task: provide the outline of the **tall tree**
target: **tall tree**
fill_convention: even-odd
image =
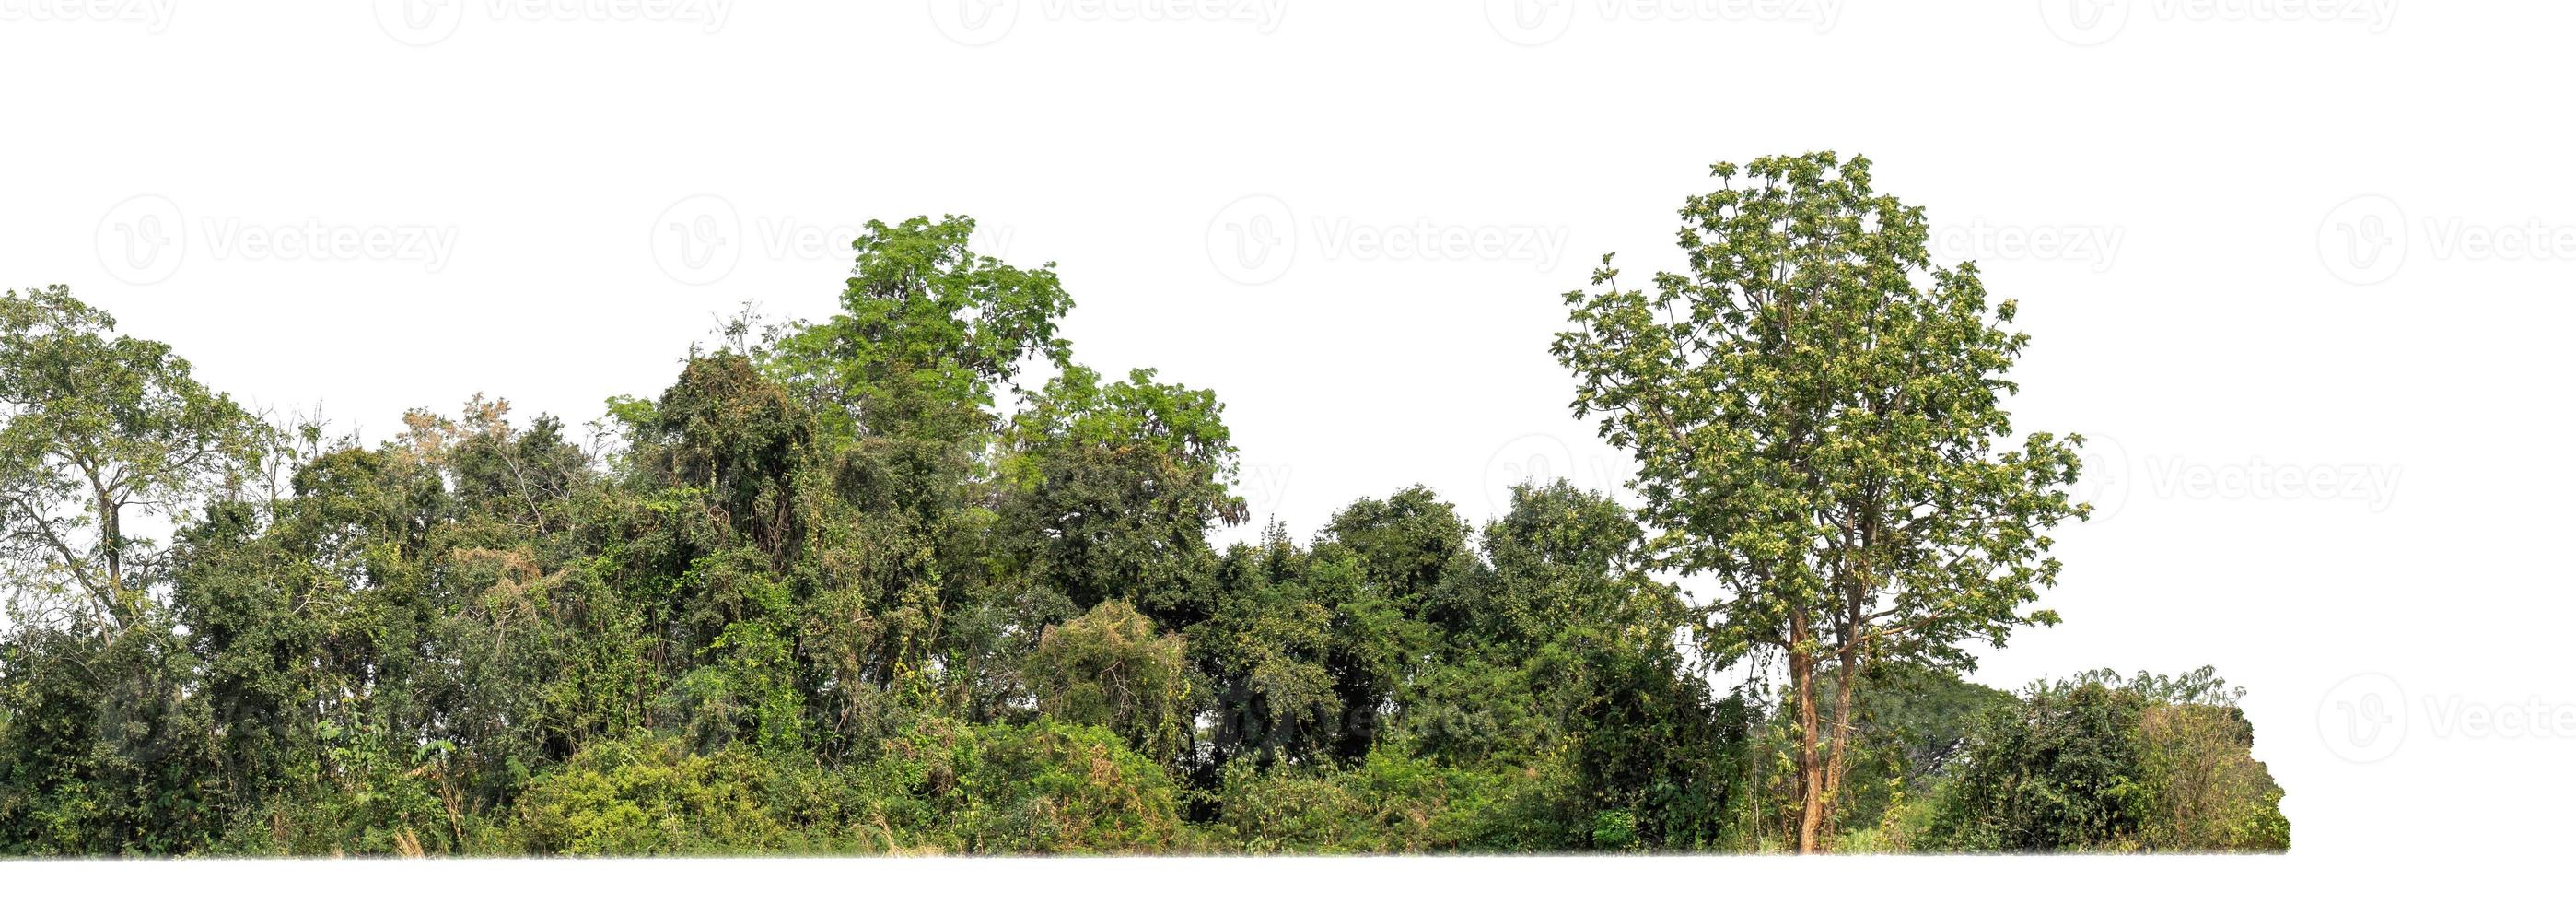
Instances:
[[[1073,304],[1050,264],[1032,269],[1018,268],[970,249],[976,223],[969,217],[949,216],[935,222],[919,216],[893,226],[872,220],[853,244],[858,256],[841,298],[843,312],[819,323],[793,323],[773,332],[766,360],[825,421],[826,432],[838,435],[931,430],[945,434],[983,425],[997,386],[1013,384],[1023,364],[1036,357],[1064,364],[1070,344],[1055,335],[1058,322]]]
[[[183,518],[261,448],[262,424],[227,397],[195,381],[189,363],[162,343],[114,334],[115,319],[78,301],[64,285],[0,295],[0,571],[20,600],[45,605],[68,596],[85,615],[115,626],[129,626],[147,612],[161,548],[131,528],[135,515]]]
[[[999,467],[1004,491],[996,533],[1002,549],[1081,611],[1121,597],[1169,629],[1181,630],[1206,617],[1211,601],[1203,576],[1214,569],[1215,556],[1205,537],[1211,525],[1242,523],[1245,503],[1229,491],[1238,456],[1214,392],[1153,381],[1155,370],[1135,369],[1125,381],[1111,383],[1087,367],[1071,364],[1045,386],[1003,431]]]
[[[1567,292],[1573,328],[1556,336],[1552,352],[1579,379],[1574,411],[1599,417],[1602,437],[1635,453],[1644,519],[1659,532],[1652,547],[1659,565],[1716,581],[1706,641],[1716,663],[1776,653],[1785,659],[1799,722],[1800,852],[1816,851],[1829,833],[1851,720],[1852,681],[1834,682],[1830,711],[1820,711],[1819,668],[1853,674],[1882,659],[1966,665],[1965,640],[2003,644],[2013,626],[2055,623],[2055,613],[2030,607],[2059,572],[2046,531],[2090,510],[2067,499],[2081,438],[2030,432],[2018,444],[2002,401],[2017,388],[2004,377],[2029,338],[2006,330],[2016,303],[1990,304],[1974,265],[1932,267],[1924,211],[1872,191],[1867,160],[1823,153],[1714,165],[1718,189],[1684,204],[1679,239],[1689,270],[1656,275],[1652,290],[1622,289],[1610,255],[1592,277],[1598,292]]]

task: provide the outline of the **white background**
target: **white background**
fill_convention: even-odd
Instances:
[[[1064,324],[1080,360],[1111,374],[1142,365],[1226,400],[1256,518],[1280,517],[1301,537],[1351,500],[1423,482],[1481,523],[1527,474],[1615,488],[1627,467],[1567,411],[1571,383],[1545,352],[1569,291],[1611,250],[1635,278],[1673,262],[1674,211],[1717,161],[1831,148],[1872,158],[1879,188],[1930,209],[1945,261],[1978,260],[1991,293],[2023,302],[2018,425],[2092,437],[2087,492],[2102,514],[2062,532],[2065,581],[2048,599],[2067,621],[1986,656],[1978,679],[2003,687],[2095,666],[2175,672],[2208,662],[2241,686],[2295,829],[2291,856],[2252,862],[1928,862],[1839,867],[1877,878],[1961,874],[1983,893],[2151,892],[2121,875],[2392,890],[2391,878],[2489,878],[2562,851],[2576,719],[2564,584],[2541,576],[2565,557],[2568,285],[2576,270],[2576,182],[2566,174],[2566,5],[2138,0],[1933,4],[1895,0],[1666,3],[986,2],[278,3],[0,1],[0,286],[66,283],[138,334],[173,342],[211,385],[272,409],[314,408],[376,442],[413,406],[452,411],[478,391],[584,423],[610,394],[658,394],[689,344],[744,300],[781,319],[829,314],[860,222],[948,212],[979,217],[984,249],[1022,265],[1055,260],[1079,305]],[[1543,872],[1350,863],[1299,868],[1544,893]],[[1814,880],[1808,867],[1697,862],[1650,871],[1682,887]],[[49,866],[31,874],[82,883],[85,866]]]

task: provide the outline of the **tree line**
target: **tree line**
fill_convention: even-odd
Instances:
[[[1052,264],[1028,269],[973,252],[966,217],[869,223],[834,316],[777,325],[739,317],[655,395],[613,398],[587,429],[478,396],[454,412],[411,411],[398,435],[372,444],[319,423],[263,416],[199,381],[171,346],[130,335],[61,285],[0,296],[0,563],[10,614],[0,645],[0,855],[497,855],[1565,851],[2254,850],[2287,848],[2288,828],[2233,691],[2206,669],[2174,678],[2094,672],[2008,694],[1963,681],[1970,648],[2057,618],[2036,603],[2058,575],[2051,530],[2086,513],[2068,497],[2079,439],[2012,429],[2007,370],[2027,342],[1969,267],[1931,267],[1922,212],[1871,190],[1866,160],[1814,154],[1714,167],[1720,187],[1682,208],[1687,271],[1626,289],[1607,256],[1552,348],[1579,383],[1573,407],[1639,459],[1639,509],[1562,483],[1517,486],[1501,516],[1477,525],[1421,485],[1354,501],[1304,538],[1280,524],[1220,549],[1210,532],[1246,519],[1222,402],[1142,368],[1117,378],[1082,365],[1057,327],[1073,303]]]

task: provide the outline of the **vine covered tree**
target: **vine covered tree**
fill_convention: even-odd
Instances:
[[[128,627],[146,615],[163,550],[130,526],[135,515],[180,518],[251,465],[262,448],[264,426],[229,398],[194,379],[190,366],[164,343],[116,334],[114,318],[77,300],[64,285],[0,295],[0,572],[16,600],[50,611],[62,599],[76,599],[77,615]]]
[[[2010,329],[2015,302],[1990,302],[1973,263],[1947,269],[1930,264],[1925,211],[1872,190],[1868,160],[1825,152],[1714,165],[1718,189],[1686,201],[1678,239],[1689,268],[1655,275],[1650,288],[1622,287],[1611,255],[1592,276],[1597,291],[1567,293],[1573,328],[1556,336],[1552,353],[1579,379],[1574,411],[1599,418],[1602,437],[1636,455],[1638,489],[1658,566],[1713,579],[1718,597],[1705,607],[1703,640],[1714,662],[1783,662],[1797,721],[1798,850],[1816,852],[1830,833],[1852,725],[1853,679],[1880,661],[1969,665],[1968,640],[2002,644],[2015,626],[2056,623],[2057,615],[2033,604],[2059,574],[2048,531],[2090,509],[2069,499],[2081,437],[2015,432],[2002,402],[2017,389],[2006,375],[2029,338]]]
[[[2016,697],[1958,680],[1968,640],[2003,641],[2054,575],[2046,531],[2068,516],[2073,440],[2009,439],[2003,373],[2023,345],[1966,270],[1928,269],[1920,213],[1869,193],[1865,166],[1821,156],[1757,162],[1751,184],[1692,202],[1689,275],[1583,298],[1557,352],[1586,377],[1582,405],[1641,456],[1645,511],[1568,483],[1524,484],[1482,525],[1426,484],[1356,499],[1298,536],[1274,519],[1251,541],[1219,545],[1217,529],[1244,522],[1236,444],[1219,395],[1139,365],[1094,370],[1057,328],[1072,302],[1050,265],[1025,269],[970,251],[970,219],[869,224],[834,315],[767,328],[737,318],[716,350],[692,347],[657,393],[611,398],[593,445],[481,393],[458,409],[412,408],[392,435],[334,434],[321,422],[269,425],[203,384],[169,346],[130,336],[59,287],[0,301],[0,590],[16,604],[0,624],[0,856],[1766,851],[1784,844],[1852,850],[2283,849],[2282,791],[2251,753],[2252,725],[2210,672],[2124,683],[2098,673]],[[1716,682],[1712,660],[1775,666],[1785,656],[1797,698]],[[1670,581],[1674,571],[1713,575],[1728,590],[1710,605]]]

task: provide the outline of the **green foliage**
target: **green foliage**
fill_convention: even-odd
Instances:
[[[1854,688],[1856,720],[1844,763],[1847,770],[1836,805],[1847,828],[1875,836],[1867,842],[1888,845],[1924,815],[1923,807],[1964,752],[1970,736],[1989,711],[2015,703],[2012,694],[1968,682],[1945,670],[1890,662],[1862,673]],[[1778,764],[1789,757],[1797,725],[1787,711],[1775,713],[1761,738],[1768,750],[1760,760]],[[1769,799],[1795,799],[1795,768],[1774,768],[1761,775]],[[1787,810],[1762,813],[1766,832],[1794,833],[1796,812]],[[1841,683],[1840,673],[1829,673],[1820,679],[1829,693]]]
[[[876,767],[892,777],[890,784],[907,802],[893,823],[897,831],[912,831],[940,848],[969,853],[1141,853],[1179,851],[1187,839],[1180,809],[1181,790],[1163,768],[1132,751],[1106,729],[1042,720],[1027,726],[969,725],[934,720],[890,742]]]
[[[2234,706],[2183,703],[2156,706],[2142,716],[2138,730],[2144,751],[2141,781],[2151,801],[2137,840],[2143,848],[2159,850],[2287,851],[2291,827],[2278,806],[2285,792],[2272,779],[2266,766],[2251,757],[2252,726]]]
[[[2251,758],[2252,733],[2230,691],[2205,668],[2175,679],[2142,674],[2129,682],[2107,672],[2089,672],[2069,681],[2032,686],[2017,703],[1989,710],[1972,735],[1954,779],[1944,788],[1929,830],[1929,846],[1966,850],[2097,850],[2276,851],[2288,848],[2288,826],[2277,807],[2282,794],[2262,764]]]
[[[1961,643],[2050,618],[2026,607],[2056,573],[2042,530],[2067,515],[2068,446],[2042,436],[2003,452],[2002,372],[2021,347],[1965,269],[1916,286],[1920,213],[1868,192],[1864,165],[1820,157],[1761,161],[1757,185],[1693,202],[1693,275],[1582,301],[1557,351],[1586,380],[1582,403],[1643,456],[1645,512],[1561,483],[1515,487],[1508,512],[1479,527],[1422,485],[1352,502],[1303,539],[1274,522],[1253,542],[1215,549],[1208,531],[1243,519],[1233,438],[1216,395],[1134,368],[1116,382],[1075,361],[1057,326],[1072,303],[1051,266],[1024,269],[972,252],[970,219],[869,224],[836,316],[763,330],[737,319],[718,350],[691,349],[660,393],[611,399],[596,444],[481,395],[448,414],[419,408],[373,445],[313,423],[264,424],[204,385],[168,346],[127,336],[60,286],[0,300],[0,573],[12,605],[0,637],[0,855],[297,856],[1554,852],[1766,849],[1821,772],[1779,764],[1819,736],[1816,692],[1852,699],[1837,808],[1857,823],[1847,849],[2020,848],[2279,849],[2288,831],[2232,693],[2208,673],[2124,681],[2098,673],[2018,702],[1956,679]],[[1765,676],[1781,652],[1804,692],[1790,701],[1712,682],[1713,664],[1747,661]],[[1731,590],[1695,606],[1667,570],[1718,575]],[[1827,649],[1835,618],[1860,617],[1854,641]]]
[[[217,790],[204,700],[185,695],[172,677],[189,669],[185,649],[163,630],[146,625],[110,636],[40,628],[19,630],[0,646],[0,707],[11,714],[0,726],[0,855],[167,855],[194,850],[220,829],[226,801]]]
[[[1063,598],[1072,610],[1087,610],[1111,599],[1125,599],[1176,630],[1206,618],[1207,575],[1214,563],[1205,535],[1215,523],[1240,523],[1244,504],[1227,489],[1236,468],[1236,453],[1213,393],[1152,382],[1153,370],[1135,370],[1127,381],[1103,385],[1095,372],[1077,365],[1066,368],[1013,421],[1003,436],[1002,478],[1010,493],[998,510],[999,544],[1007,558],[1023,563],[1025,579]]]
[[[1260,770],[1240,761],[1226,767],[1218,793],[1220,845],[1230,852],[1413,853],[1475,849],[1487,828],[1483,818],[1498,777],[1439,765],[1381,747],[1349,767],[1321,766]]]
[[[2017,388],[2006,375],[2030,339],[2009,330],[2015,302],[1990,303],[1973,262],[1951,270],[1931,266],[1925,212],[1873,190],[1868,161],[1827,152],[1712,166],[1719,188],[1685,202],[1679,236],[1689,270],[1655,274],[1651,291],[1622,287],[1609,255],[1592,276],[1599,293],[1566,293],[1573,328],[1558,335],[1551,350],[1578,380],[1574,411],[1599,417],[1602,437],[1635,453],[1653,563],[1718,583],[1703,639],[1717,664],[1768,654],[1786,659],[1798,713],[1802,851],[1812,851],[1834,822],[1838,758],[1852,722],[1849,696],[1819,697],[1816,676],[1828,665],[1849,673],[1886,660],[1965,666],[1968,640],[2002,645],[2016,626],[2055,623],[2055,613],[2032,606],[2059,573],[2048,530],[2089,512],[2065,493],[2076,476],[2079,438],[2016,433],[2002,401]]]
[[[1332,600],[1318,599],[1306,581],[1315,556],[1296,548],[1274,523],[1259,547],[1237,546],[1229,551],[1217,574],[1221,597],[1211,618],[1190,628],[1188,644],[1198,657],[1200,667],[1213,683],[1215,724],[1211,739],[1225,759],[1244,755],[1264,764],[1286,761],[1311,762],[1326,753],[1342,718],[1341,702],[1325,659],[1334,641]]]
[[[1176,634],[1158,632],[1153,623],[1124,602],[1112,600],[1065,624],[1048,627],[1024,669],[1043,715],[1064,723],[1107,727],[1129,746],[1159,763],[1182,763],[1193,751],[1192,720],[1199,704],[1184,640]]]
[[[147,619],[162,550],[130,528],[133,516],[177,517],[203,500],[233,489],[258,460],[263,427],[229,398],[196,382],[189,364],[165,344],[113,333],[115,319],[76,300],[65,285],[0,295],[0,588],[7,592],[13,620],[137,625]]]
[[[516,806],[504,840],[512,848],[536,855],[609,856],[868,851],[867,840],[847,819],[847,795],[839,783],[807,763],[781,762],[730,749],[707,755],[690,754],[677,741],[646,739],[597,742],[560,768],[532,782]]]
[[[995,387],[1012,382],[1025,360],[1034,356],[1062,363],[1068,360],[1070,345],[1055,336],[1058,321],[1073,306],[1051,266],[1023,270],[971,250],[974,220],[951,216],[935,221],[920,216],[893,226],[871,220],[853,244],[858,257],[841,299],[844,312],[818,324],[797,324],[776,334],[765,355],[770,365],[824,417],[828,434],[846,437],[927,427],[939,438],[953,439],[983,419],[978,412],[992,404]]]

